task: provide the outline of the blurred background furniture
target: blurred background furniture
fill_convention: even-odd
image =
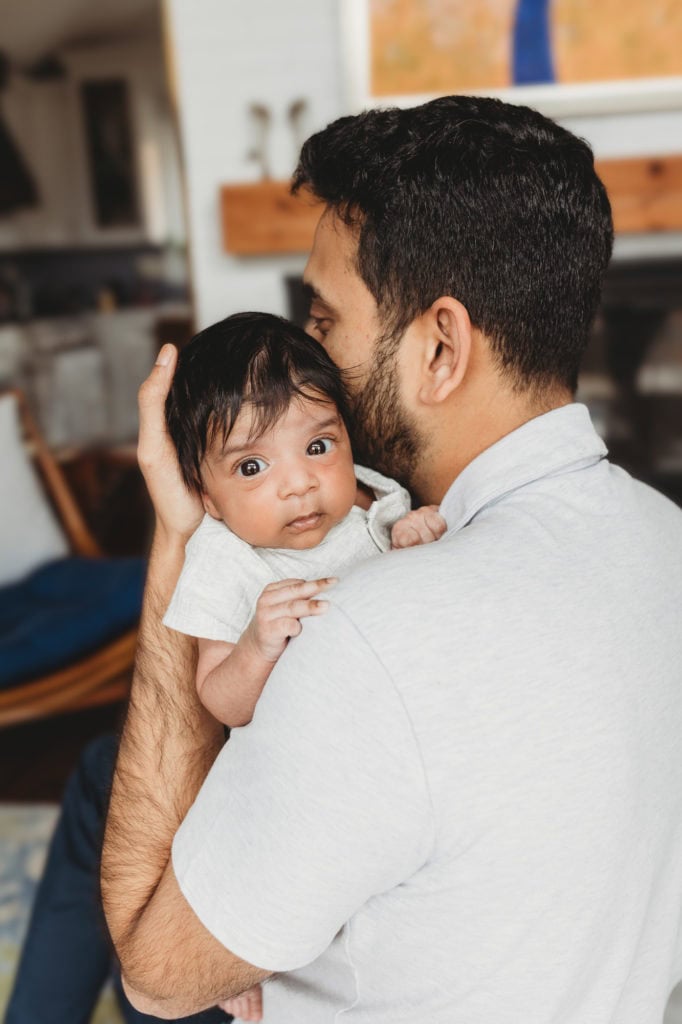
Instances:
[[[5,461],[4,498],[0,511],[0,726],[120,700],[127,694],[134,655],[144,576],[144,560],[138,557],[106,558],[87,525],[59,466],[47,446],[20,392],[12,391],[0,396],[0,443]]]

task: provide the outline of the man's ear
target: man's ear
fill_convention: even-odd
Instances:
[[[472,346],[472,328],[467,309],[462,303],[452,297],[444,296],[436,300],[423,316],[424,342],[422,353],[421,383],[419,390],[419,400],[428,405],[437,404],[445,400],[462,383],[470,363]]]

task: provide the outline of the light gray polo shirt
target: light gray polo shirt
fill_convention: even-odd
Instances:
[[[249,726],[233,732],[174,841],[173,863],[182,891],[206,927],[231,951],[262,968],[283,973],[265,985],[265,1024],[327,1024],[336,1020],[387,1024],[660,1024],[669,990],[682,975],[681,909],[682,905],[682,511],[608,462],[584,407],[573,404],[532,420],[480,455],[455,480],[441,506],[450,529],[438,543],[382,555],[353,570],[332,592],[328,614],[307,621],[272,673]]]

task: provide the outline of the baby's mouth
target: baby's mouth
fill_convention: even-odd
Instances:
[[[304,532],[307,530],[313,529],[319,525],[323,517],[323,513],[319,512],[313,512],[306,515],[298,517],[287,524],[288,528],[298,532]]]

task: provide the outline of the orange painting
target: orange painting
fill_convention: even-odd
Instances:
[[[478,0],[369,0],[371,71],[371,92],[375,96],[497,89],[519,84],[596,82],[682,74],[682,2],[676,0]]]

